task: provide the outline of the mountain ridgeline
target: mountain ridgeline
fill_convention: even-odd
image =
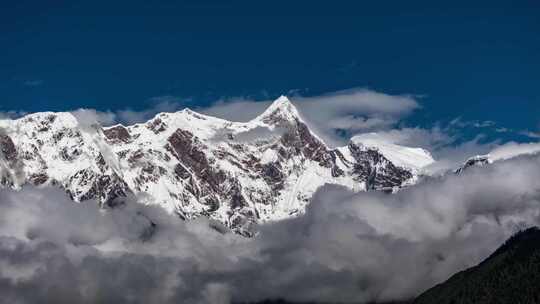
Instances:
[[[392,191],[415,182],[421,167],[433,161],[429,153],[422,149],[352,139],[347,146],[331,148],[312,132],[295,107],[286,97],[279,97],[262,114],[247,122],[233,122],[197,113],[188,109],[173,113],[160,113],[145,123],[104,127],[92,121],[88,123],[76,114],[65,112],[47,112],[31,114],[15,120],[0,120],[0,186],[18,189],[26,185],[62,187],[76,203],[95,199],[104,207],[120,204],[128,196],[136,196],[139,203],[159,205],[184,220],[206,215],[242,235],[251,236],[254,224],[297,216],[303,213],[314,192],[325,183],[341,185],[353,191],[378,190]]]
[[[103,208],[111,208],[133,198],[140,203],[160,206],[173,215],[185,220],[205,216],[241,235],[252,236],[258,223],[281,220],[303,214],[315,191],[325,184],[340,185],[354,192],[371,190],[393,192],[418,182],[424,168],[435,161],[428,152],[420,148],[406,147],[386,142],[375,136],[356,136],[343,147],[330,147],[312,131],[293,104],[285,97],[279,97],[262,114],[247,122],[235,122],[205,115],[187,109],[173,113],[160,113],[147,122],[131,125],[103,126],[76,113],[60,112],[34,113],[15,120],[7,119],[0,120],[0,188],[20,189],[29,185],[36,187],[60,187],[76,203],[98,202]],[[540,229],[531,228],[515,235],[484,261],[476,266],[452,276],[449,280],[430,289],[416,298],[413,303],[540,303]],[[487,156],[477,156],[467,160],[455,173],[459,175],[472,168],[488,165],[493,161]],[[279,299],[263,303],[288,303]]]

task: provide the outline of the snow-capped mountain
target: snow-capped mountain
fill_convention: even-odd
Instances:
[[[490,164],[494,161],[490,158],[490,155],[477,155],[467,159],[463,164],[463,165],[458,168],[453,173],[460,174],[462,173],[469,168],[474,167],[478,167]]]
[[[261,114],[248,122],[233,122],[197,113],[188,109],[173,113],[161,113],[145,123],[128,126],[118,125],[104,128],[96,123],[87,124],[72,113],[64,112],[59,113],[47,112],[31,114],[15,120],[0,120],[0,184],[6,187],[19,188],[26,184],[60,186],[77,202],[95,199],[105,206],[112,206],[128,195],[136,195],[140,202],[159,205],[184,219],[189,219],[204,215],[218,221],[244,235],[251,234],[253,223],[283,219],[303,213],[314,192],[324,184],[339,184],[354,191],[377,190],[393,190],[415,182],[423,167],[434,161],[426,150],[395,145],[372,139],[353,138],[345,147],[330,148],[315,134],[311,131],[295,107],[287,98],[282,96]]]

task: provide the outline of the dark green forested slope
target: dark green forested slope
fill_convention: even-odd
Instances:
[[[445,282],[430,289],[419,296],[411,302],[406,301],[402,303],[427,304],[492,304],[496,303],[529,304],[540,304],[540,229],[535,227],[517,233],[509,239],[490,256],[480,264],[454,275]],[[264,301],[256,304],[290,304],[291,302],[280,300]]]
[[[508,240],[488,258],[478,265],[456,274],[447,281],[432,288],[422,294],[414,300],[414,304],[433,303],[439,304],[452,303],[473,303],[477,304],[488,303],[513,303],[517,304],[532,303],[540,303],[540,228],[530,228],[516,234]]]

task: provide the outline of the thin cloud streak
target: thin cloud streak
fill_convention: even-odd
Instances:
[[[397,144],[428,149],[437,161],[426,170],[430,174],[437,174],[454,169],[471,156],[487,153],[504,143],[498,140],[487,141],[482,133],[471,139],[462,138],[465,129],[488,131],[492,129],[497,133],[514,131],[498,126],[494,121],[465,121],[459,116],[446,124],[436,123],[430,128],[411,127],[402,122],[414,111],[422,108],[416,97],[409,95],[392,95],[361,88],[354,88],[315,96],[306,97],[293,92],[290,98],[299,109],[300,113],[311,129],[331,147],[346,145],[351,136],[376,132],[378,137]],[[99,111],[92,109],[79,109],[71,112],[81,121],[97,123],[103,126],[109,126],[120,123],[127,125],[146,122],[160,112],[176,112],[186,107],[192,100],[169,96],[160,96],[149,99],[151,107],[141,110],[126,109],[114,111]],[[265,110],[274,100],[256,101],[239,97],[218,100],[209,106],[194,109],[205,114],[235,121],[249,121]],[[11,111],[0,113],[0,119],[11,119],[19,117],[25,113]],[[521,134],[534,138],[536,135],[533,131]]]
[[[346,142],[347,138],[359,132],[367,132],[379,130],[386,130],[394,126],[403,118],[421,107],[413,96],[405,95],[391,95],[365,89],[356,88],[315,96],[305,97],[296,94],[289,97],[299,109],[303,117],[307,121],[311,128],[329,144],[333,146],[340,145]],[[256,101],[239,98],[234,98],[227,100],[220,100],[209,107],[196,109],[206,114],[235,121],[248,121],[265,110],[273,101]]]

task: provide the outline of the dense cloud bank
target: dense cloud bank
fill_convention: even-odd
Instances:
[[[391,195],[375,192],[355,194],[334,186],[326,186],[317,193],[305,215],[294,219],[262,226],[256,239],[246,239],[229,233],[220,234],[204,219],[186,222],[164,213],[159,207],[147,207],[131,202],[111,210],[99,210],[95,202],[72,203],[61,190],[26,187],[20,191],[4,190],[0,192],[0,303],[228,303],[232,301],[248,301],[279,297],[294,300],[340,301],[344,302],[401,299],[410,297],[485,258],[517,229],[540,224],[540,156],[529,156],[494,163],[489,166],[470,169],[458,176],[452,175],[426,182]]]

